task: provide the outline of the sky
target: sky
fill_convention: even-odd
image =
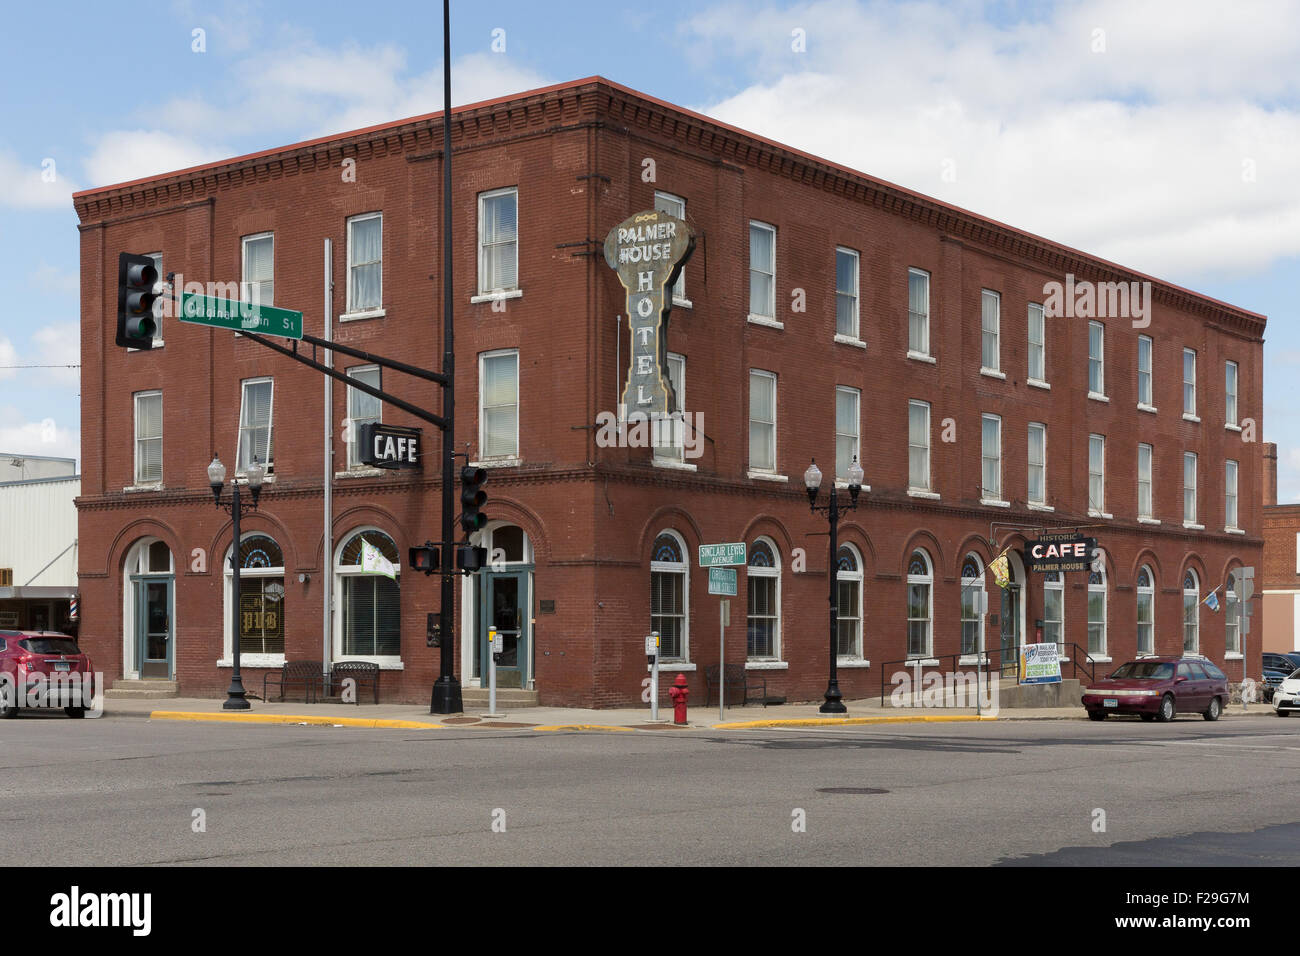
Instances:
[[[596,74],[848,166],[1269,317],[1264,352],[1264,407],[1239,413],[1262,422],[1262,439],[1279,444],[1279,501],[1300,502],[1300,416],[1291,413],[1300,395],[1300,337],[1295,293],[1300,277],[1300,6],[1287,0],[1081,0],[1077,2],[756,2],[567,0],[562,4],[452,2],[453,105]],[[153,17],[134,33],[117,3],[10,4],[0,42],[0,70],[0,284],[34,307],[0,314],[0,452],[79,457],[79,338],[79,235],[70,193],[442,108],[442,5],[431,3],[176,0],[140,6]]]

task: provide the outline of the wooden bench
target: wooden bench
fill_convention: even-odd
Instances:
[[[729,693],[735,688],[741,688],[741,706],[754,702],[760,703],[764,706],[771,704],[785,704],[786,698],[781,696],[769,695],[766,686],[766,678],[747,669],[741,664],[725,664],[725,687]],[[713,693],[718,686],[719,665],[709,665],[705,667],[706,701],[705,706],[709,706]]]
[[[273,681],[280,689],[279,699],[283,702],[286,689],[291,686],[301,685],[304,689],[305,702],[310,703],[315,701],[318,688],[322,685],[323,666],[321,661],[292,661],[285,663],[279,672],[272,671],[264,675],[263,700],[270,700],[267,695],[268,683]]]
[[[360,691],[363,686],[368,686],[372,689],[374,703],[379,704],[379,685],[380,669],[378,663],[363,661],[345,661],[333,663],[330,674],[331,694],[341,694],[343,680],[354,679],[355,703],[360,706]]]

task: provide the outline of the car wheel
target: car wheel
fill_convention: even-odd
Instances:
[[[1099,710],[1090,710],[1088,713],[1089,719],[1095,721],[1101,721],[1106,719],[1108,715],[1105,711]]]
[[[1165,694],[1161,701],[1159,711],[1156,719],[1161,722],[1167,722],[1172,720],[1175,715],[1175,704],[1174,697],[1170,694]]]
[[[69,706],[64,708],[66,714],[71,718],[84,718],[86,708],[83,706]]]
[[[1207,721],[1214,721],[1218,719],[1221,713],[1221,703],[1218,697],[1211,698],[1211,700],[1207,709],[1203,714],[1203,718]]]
[[[1288,716],[1289,712],[1281,710],[1275,710],[1275,714],[1279,717],[1283,717],[1284,718]]]
[[[1150,722],[1156,720],[1156,714],[1152,713],[1143,713],[1139,715],[1144,722]]]

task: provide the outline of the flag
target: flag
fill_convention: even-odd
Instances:
[[[362,573],[369,574],[384,575],[396,581],[396,570],[393,564],[376,548],[363,538],[362,543]]]
[[[996,584],[1001,588],[1006,588],[1010,582],[1009,571],[1009,563],[1005,553],[999,554],[989,565],[989,569],[993,572]]]
[[[1219,611],[1219,603],[1217,597],[1216,591],[1212,591],[1203,602],[1207,606],[1214,612]]]

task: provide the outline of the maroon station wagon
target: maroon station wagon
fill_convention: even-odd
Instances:
[[[1111,713],[1137,714],[1144,720],[1170,721],[1178,712],[1199,713],[1208,721],[1217,720],[1229,698],[1226,675],[1209,660],[1200,656],[1150,657],[1124,663],[1105,679],[1089,684],[1083,691],[1082,702],[1092,720],[1103,720]]]
[[[47,688],[64,686],[74,674],[82,677],[89,674],[91,683],[77,683],[77,689],[85,692],[74,695],[71,706],[62,706],[67,702],[59,699],[43,701],[46,707],[61,706],[70,717],[83,718],[93,690],[93,668],[89,657],[82,653],[74,637],[58,632],[0,630],[0,717],[11,718],[27,706],[28,689],[43,684]]]

